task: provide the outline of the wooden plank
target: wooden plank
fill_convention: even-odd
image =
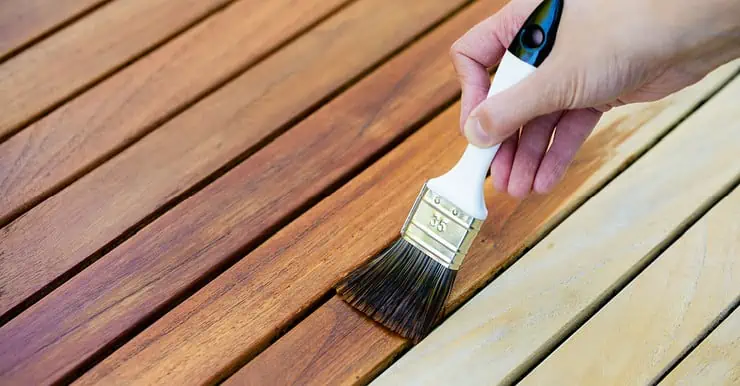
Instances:
[[[18,380],[56,379],[76,367],[94,360],[99,350],[116,340],[127,339],[140,324],[155,315],[194,284],[208,278],[212,271],[238,257],[239,251],[263,238],[294,212],[298,211],[328,187],[340,182],[371,157],[414,128],[415,123],[450,101],[458,94],[458,83],[447,54],[451,42],[482,16],[468,13],[464,19],[448,23],[381,67],[244,162],[230,173],[171,211],[1,328],[0,339],[11,350],[0,354],[0,376]],[[381,36],[375,29],[382,25],[389,35],[410,34],[411,20],[429,22],[435,12],[439,16],[451,3],[446,0],[398,4],[387,0],[363,1],[350,6],[310,35],[312,46],[301,48],[331,62],[337,55],[360,54],[347,48],[371,35]],[[282,65],[311,69],[306,73],[296,73],[292,83],[267,82],[276,88],[273,94],[254,91],[268,100],[269,104],[260,104],[232,91],[220,102],[245,103],[250,107],[239,113],[257,125],[260,111],[272,114],[269,119],[290,119],[280,114],[280,105],[269,111],[265,108],[284,100],[303,100],[314,95],[314,87],[297,88],[295,80],[320,79],[325,61],[296,61],[291,54]],[[226,133],[214,133],[231,141],[246,137],[244,120],[236,120]],[[218,376],[219,367],[212,366],[183,377],[189,380]],[[235,119],[232,114],[213,114],[210,125],[202,125],[202,131],[229,126],[216,118]],[[141,165],[153,165],[152,157],[138,164],[133,157],[129,168],[133,177],[142,173]],[[325,37],[335,35],[343,32],[340,46],[327,46]],[[179,144],[187,139],[171,140],[175,136],[190,136],[174,130],[168,143]],[[195,150],[188,160],[201,160],[207,152]],[[165,151],[164,140],[160,138],[150,149]],[[142,184],[141,192],[150,192],[156,184]],[[100,202],[119,193],[110,192],[99,197]],[[283,76],[269,61],[266,69]],[[325,47],[324,51],[312,50],[314,42]],[[144,181],[173,174],[165,171]],[[388,19],[389,10],[399,13],[397,18]],[[283,104],[285,113],[298,107]],[[124,176],[120,178],[130,184],[136,178]],[[248,83],[241,83],[237,88],[249,90]],[[498,0],[487,0],[484,4],[495,6]],[[131,201],[128,211],[135,209],[137,202]],[[225,144],[212,152],[227,151]],[[386,47],[396,40],[386,37]],[[316,88],[329,86],[317,82]],[[354,63],[367,62],[360,57]],[[421,59],[426,66],[417,66]]]
[[[0,60],[4,58],[43,35],[83,13],[108,0],[6,0],[0,3]]]
[[[107,383],[156,382],[165,374],[180,373],[184,377],[195,376],[206,369],[227,367],[231,369],[246,361],[271,341],[280,330],[293,322],[327,293],[339,277],[376,252],[396,237],[409,207],[424,179],[442,172],[455,162],[466,143],[455,129],[458,111],[454,108],[445,112],[346,185],[295,220],[179,306],[164,316],[90,371],[80,380],[81,384],[97,382]],[[232,212],[243,212],[237,203],[222,200],[217,192],[242,191],[251,185],[235,171],[205,190],[199,206],[183,205],[162,217],[172,216],[172,221],[185,215],[198,219],[212,216],[213,208],[225,207]],[[224,240],[237,237],[248,229],[230,217],[219,222],[219,229],[230,229],[230,234],[222,236]],[[625,136],[616,135],[618,139],[601,152],[618,151]],[[213,238],[204,232],[187,236],[201,244]],[[641,116],[644,121],[651,116],[660,121],[666,118],[657,110]],[[516,207],[514,200],[502,201],[504,213]],[[487,228],[482,239],[487,240],[492,229]],[[599,165],[598,158],[590,164]],[[636,113],[628,118],[640,118]],[[482,14],[476,9],[476,18]],[[188,256],[191,252],[178,255]]]
[[[720,385],[732,386],[740,384],[740,308],[736,310],[726,319],[681,362],[659,384],[667,386],[672,385],[701,385],[705,386]]]
[[[547,196],[534,196],[518,203],[499,193],[494,193],[487,183],[486,202],[497,204],[489,206],[490,214],[479,235],[481,244],[470,251],[464,266],[460,271],[448,304],[448,309],[456,307],[522,250],[529,247],[558,221],[569,213],[630,160],[648,147],[686,113],[699,103],[735,72],[739,62],[717,71],[701,83],[661,102],[621,107],[605,114],[595,132],[578,154],[565,179],[553,193]],[[332,307],[331,311],[323,310],[328,306],[321,306],[316,314],[338,314],[329,322],[324,318],[309,317],[248,364],[226,382],[233,384],[256,384],[262,379],[283,379],[285,383],[330,384],[370,378],[399,352],[408,346],[407,342],[397,337],[382,333],[383,329],[376,325],[376,332],[353,326],[363,326],[362,317],[348,308]],[[295,347],[319,347],[311,352],[301,353],[310,357],[304,359],[293,352],[292,361],[286,362],[284,355]],[[328,336],[331,340],[318,346],[305,338]],[[408,208],[401,208],[395,215],[400,219],[404,219]],[[321,368],[344,369],[348,371],[334,372],[316,370]],[[383,228],[391,235],[395,235],[398,228]],[[300,363],[310,363],[310,367],[300,367]],[[335,231],[316,228],[329,234]],[[336,336],[334,331],[342,331],[342,336]],[[455,117],[449,117],[451,126]],[[331,302],[341,302],[335,298]]]
[[[597,306],[649,261],[685,223],[704,212],[723,191],[736,184],[740,174],[740,163],[734,162],[740,141],[740,132],[737,128],[740,111],[730,108],[740,96],[740,79],[735,79],[628,169],[566,219],[522,258],[456,312],[449,319],[378,378],[377,384],[422,384],[431,380],[444,383],[454,379],[479,384],[508,383],[517,379],[570,332],[588,318]],[[707,126],[713,128],[710,136],[706,131]]]
[[[335,296],[310,315],[286,335],[224,382],[225,385],[310,385],[366,384],[406,347],[404,339],[386,329],[379,328],[377,324],[368,318],[358,315],[356,310],[339,298]],[[333,358],[323,359],[327,350],[334,354]],[[307,325],[324,327],[320,329],[302,328]],[[348,336],[362,336],[362,339],[347,339]]]
[[[622,291],[527,376],[520,385],[557,384],[569,385],[650,384],[676,358],[700,336],[716,317],[731,305],[740,292],[740,215],[740,188],[718,204]]]
[[[353,4],[200,102],[173,119],[131,147],[0,230],[0,243],[5,251],[5,264],[0,267],[0,279],[5,287],[0,299],[0,314],[6,312],[99,250],[143,219],[242,153],[254,148],[302,113],[385,56],[443,17],[463,1],[440,0],[405,2],[401,6],[395,0],[366,0]],[[408,64],[403,66],[404,74],[391,73],[392,77],[402,82],[406,73],[413,80],[414,68]],[[282,166],[266,160],[270,175]],[[382,88],[387,86],[381,80],[381,96],[385,98],[394,93]],[[367,95],[374,109],[385,104]],[[316,156],[316,149],[307,149],[306,159]],[[292,148],[302,148],[306,142],[292,142]],[[335,114],[337,120],[348,115],[343,111]],[[448,88],[447,96],[452,98],[455,88]],[[367,104],[357,103],[359,114]],[[438,84],[432,83],[427,87],[436,90]],[[381,140],[376,146],[381,147],[388,143]],[[335,148],[322,142],[320,147]]]
[[[116,0],[102,7],[86,17],[41,41],[28,49],[0,64],[0,105],[2,109],[0,116],[0,141],[60,102],[124,64],[129,60],[177,33],[199,19],[231,0]]]
[[[95,166],[179,111],[260,58],[276,47],[347,2],[349,0],[310,0],[297,3],[291,0],[260,1],[242,0],[231,5],[72,100],[23,130],[0,145],[0,225],[73,181],[76,177]]]

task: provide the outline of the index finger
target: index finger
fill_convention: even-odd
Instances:
[[[462,88],[460,125],[461,129],[471,111],[486,98],[490,85],[490,77],[488,69],[498,64],[513,39],[529,15],[535,8],[541,0],[513,0],[496,13],[474,26],[452,45],[450,52],[452,63]]]

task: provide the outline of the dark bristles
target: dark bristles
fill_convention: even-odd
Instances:
[[[400,237],[395,243],[369,262],[353,271],[341,282],[337,285],[337,292],[351,305],[393,331],[417,343],[433,329],[442,317],[444,304],[449,294],[455,279],[457,271],[446,268]]]

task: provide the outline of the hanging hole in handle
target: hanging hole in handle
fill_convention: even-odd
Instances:
[[[536,49],[543,45],[545,40],[545,34],[543,29],[539,25],[533,24],[524,27],[522,31],[520,39],[523,46],[530,49]]]

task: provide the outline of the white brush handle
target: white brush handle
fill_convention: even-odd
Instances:
[[[469,144],[460,160],[450,171],[443,175],[429,180],[427,186],[436,193],[446,198],[463,211],[477,219],[483,220],[488,216],[484,198],[483,189],[487,172],[500,144],[485,149]],[[507,50],[496,72],[491,86],[489,90],[488,97],[500,92],[517,83],[533,72],[536,68],[513,55]]]

